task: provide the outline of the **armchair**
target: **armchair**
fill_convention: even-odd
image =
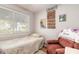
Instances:
[[[58,40],[48,40],[47,43],[47,53],[50,54],[63,54],[64,52],[64,47],[59,44]]]
[[[79,47],[79,45],[77,44],[75,44],[75,42],[71,40],[64,38],[60,37],[60,38],[57,39],[59,40],[47,40],[47,53],[50,54],[64,54],[65,50],[65,47],[71,47],[72,48]]]

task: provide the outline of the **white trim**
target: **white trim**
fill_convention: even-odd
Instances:
[[[20,12],[7,7],[3,6],[0,5],[0,8],[5,9],[5,10],[11,11],[11,12],[19,13],[19,14],[26,15],[24,13]],[[26,14],[27,15],[27,14]]]

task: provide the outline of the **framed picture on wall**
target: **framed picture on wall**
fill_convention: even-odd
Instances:
[[[66,20],[66,14],[61,14],[63,15],[59,15],[59,22],[65,22]]]
[[[40,24],[40,25],[42,28],[46,28],[47,24],[46,21],[47,23],[47,19],[41,19]]]

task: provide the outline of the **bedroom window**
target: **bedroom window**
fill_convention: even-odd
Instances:
[[[27,28],[26,24],[18,22],[17,23],[16,31],[20,32],[19,31],[25,32],[27,29]]]
[[[0,8],[0,35],[2,33],[6,34],[7,33],[16,33],[29,32],[29,17],[26,13],[26,15],[16,12],[11,11],[4,9]]]
[[[0,18],[0,32],[8,32],[12,29],[10,29],[11,27],[8,21],[2,20]]]

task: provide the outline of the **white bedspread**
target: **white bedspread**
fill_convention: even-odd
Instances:
[[[27,54],[36,52],[38,49],[39,51],[39,49],[42,45],[43,41],[44,43],[44,38],[42,37],[32,37],[26,36],[28,37],[14,39],[10,40],[2,41],[0,41],[0,49],[2,49],[2,51],[6,53],[9,53],[14,54],[12,53],[16,54],[14,53],[21,53],[19,54],[23,53],[27,53]]]

